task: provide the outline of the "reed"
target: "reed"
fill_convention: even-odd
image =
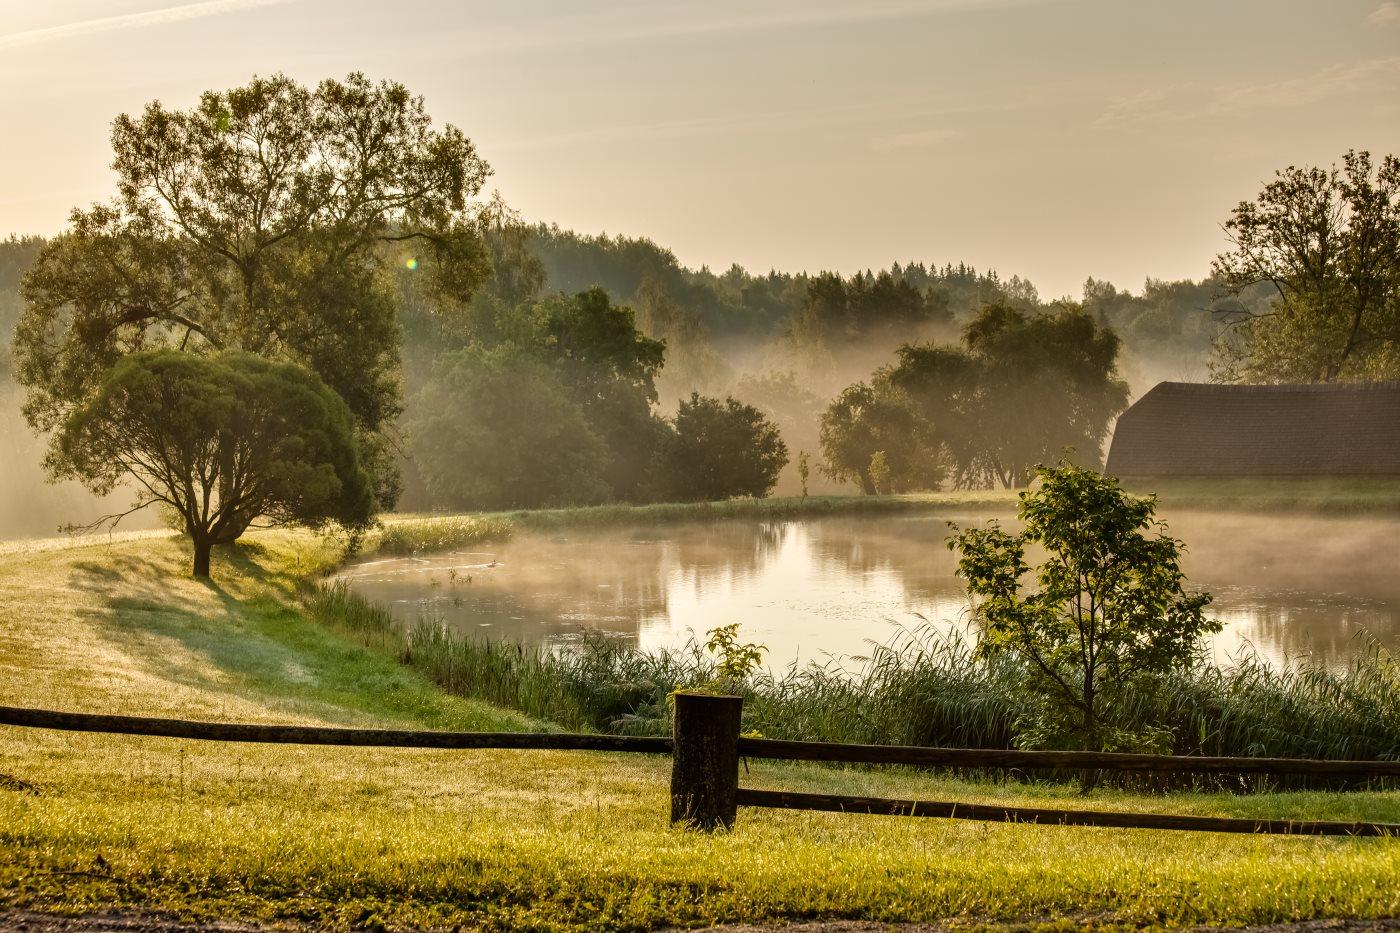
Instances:
[[[317,588],[307,603],[312,616],[371,646],[385,650],[450,693],[518,710],[570,730],[653,735],[669,732],[668,695],[679,688],[715,680],[716,663],[697,642],[679,650],[644,652],[617,638],[593,633],[559,649],[466,637],[430,618],[403,629],[385,612],[337,583]],[[968,638],[921,626],[904,630],[851,665],[810,666],[757,674],[745,681],[745,728],[768,737],[812,741],[984,748],[1021,748],[1020,724],[1031,709],[1022,671],[1012,660],[976,658]],[[1307,666],[1280,671],[1251,656],[1222,669],[1202,661],[1151,685],[1118,711],[1119,723],[1128,728],[1148,723],[1167,728],[1173,737],[1172,754],[1350,759],[1400,759],[1400,663],[1377,647],[1342,671]],[[1242,789],[1258,779],[1235,780]]]

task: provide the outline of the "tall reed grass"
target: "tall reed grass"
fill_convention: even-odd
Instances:
[[[435,516],[393,519],[371,533],[365,543],[364,551],[390,556],[450,550],[490,541],[499,541],[510,537],[516,527],[508,517],[496,515],[464,516]]]
[[[745,683],[745,727],[770,737],[816,741],[996,748],[1018,747],[1031,700],[1024,689],[1025,673],[1013,660],[976,658],[970,641],[928,627],[903,631],[851,667],[832,664],[756,674]],[[681,650],[643,652],[621,640],[594,634],[559,649],[466,637],[432,619],[403,628],[388,614],[338,583],[318,588],[308,603],[312,615],[367,644],[387,650],[450,692],[518,710],[570,730],[662,735],[669,731],[668,695],[678,688],[714,681],[717,663],[696,642]],[[1119,712],[1123,726],[1149,723],[1167,728],[1174,737],[1173,754],[1358,759],[1400,759],[1400,663],[1377,647],[1342,671],[1309,666],[1282,670],[1248,657],[1222,670],[1203,661],[1157,682]]]

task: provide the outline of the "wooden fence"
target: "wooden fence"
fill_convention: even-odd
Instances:
[[[1300,775],[1355,779],[1400,776],[1400,761],[1361,761],[1173,756],[1083,752],[1048,752],[813,743],[741,737],[742,698],[693,693],[677,693],[672,738],[550,733],[450,732],[226,723],[68,712],[0,706],[0,725],[110,734],[237,742],[438,749],[548,749],[671,754],[671,820],[704,831],[733,826],[739,806],[1042,824],[1299,835],[1356,836],[1400,836],[1400,823],[1296,820],[1260,820],[1180,815],[1020,807],[774,791],[738,787],[741,758],[968,768],[1085,769],[1112,771]]]

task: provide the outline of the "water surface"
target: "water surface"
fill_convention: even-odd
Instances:
[[[718,625],[739,622],[745,639],[767,644],[771,666],[860,656],[901,630],[928,623],[952,632],[966,632],[970,608],[946,542],[949,516],[883,516],[774,522],[723,522],[521,534],[506,543],[469,551],[365,562],[344,573],[354,589],[410,623],[427,617],[487,638],[562,644],[591,629],[633,641],[643,648],[676,647]],[[1192,584],[1216,595],[1212,611],[1227,627],[1211,644],[1217,662],[1225,662],[1247,649],[1281,665],[1309,658],[1337,667],[1375,643],[1400,651],[1400,521],[1183,513],[1168,516],[1172,533],[1188,542],[1185,569]],[[953,516],[961,524],[980,524],[987,516]]]

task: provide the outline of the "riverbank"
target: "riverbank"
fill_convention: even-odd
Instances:
[[[669,764],[664,758],[586,753],[413,751],[237,745],[6,729],[0,731],[0,895],[6,908],[72,915],[135,909],[175,918],[369,928],[461,925],[499,929],[622,929],[850,918],[887,922],[1023,922],[1065,916],[1070,924],[1265,923],[1333,917],[1372,918],[1400,915],[1400,841],[1268,838],[971,823],[761,810],[743,812],[733,832],[710,836],[671,829],[666,823]],[[182,542],[163,536],[11,549],[0,558],[0,703],[217,720],[475,729],[545,729],[549,724],[450,695],[384,653],[311,620],[301,607],[303,585],[339,559],[337,545],[302,533],[262,532],[215,558],[215,584],[187,579]],[[743,779],[746,786],[1009,804],[1084,806],[1069,786],[960,781],[943,775],[755,763]],[[1092,807],[1251,817],[1400,820],[1400,794],[1155,795],[1096,792]]]

